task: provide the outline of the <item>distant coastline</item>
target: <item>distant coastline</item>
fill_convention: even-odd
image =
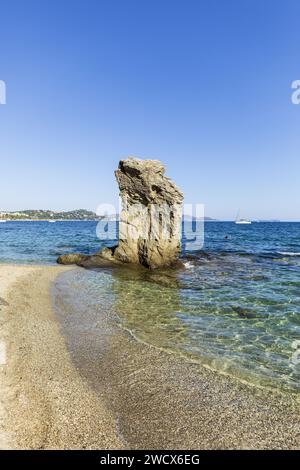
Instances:
[[[84,209],[77,209],[70,211],[65,211],[37,210],[11,211],[0,211],[0,220],[13,221],[85,221],[99,221],[105,219],[105,220],[114,221],[119,220],[119,214],[112,214],[105,216],[98,216],[95,212]],[[192,217],[188,215],[184,215],[184,221],[203,221],[207,222],[212,221],[219,221],[210,217],[205,217],[200,219]]]
[[[119,220],[119,214],[112,214],[105,216],[101,216],[92,211],[84,209],[77,209],[69,211],[36,210],[30,209],[32,210],[14,211],[0,211],[0,220],[26,222],[41,221],[52,221],[59,222],[68,221],[72,222],[81,221],[98,221],[102,220],[117,221]],[[234,222],[234,220],[217,219],[206,216],[202,218],[198,218],[183,214],[183,221],[188,222]],[[285,221],[277,219],[252,219],[252,222],[259,223],[269,223],[290,222],[292,221]]]
[[[0,211],[0,219],[10,221],[76,221],[90,221],[95,220],[97,221],[102,219],[102,216],[98,216],[95,212],[84,209],[78,209],[70,211],[64,211],[38,210],[34,210],[14,211],[8,212]]]

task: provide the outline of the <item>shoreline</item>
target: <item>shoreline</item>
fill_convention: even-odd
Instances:
[[[53,266],[0,265],[1,297],[1,330],[0,341],[6,341],[7,364],[0,366],[0,448],[33,449],[263,449],[300,449],[300,402],[289,394],[257,388],[194,363],[135,340],[132,335],[119,327],[117,318],[100,308],[96,326],[92,312],[79,306],[68,315],[69,300],[62,289],[65,277],[72,276],[73,268]],[[55,300],[56,310],[53,305],[53,295]]]
[[[256,386],[190,361],[186,358],[136,340],[133,336],[119,325],[118,313],[111,309],[105,312],[101,303],[97,312],[86,308],[82,317],[85,301],[74,303],[72,290],[68,295],[68,281],[74,283],[72,289],[76,289],[76,283],[72,277],[75,271],[59,276],[54,285],[54,296],[57,315],[73,361],[97,395],[103,397],[106,403],[118,420],[120,432],[130,449],[286,449],[300,449],[300,398],[293,394]]]
[[[124,445],[117,433],[117,425],[112,414],[106,409],[102,401],[98,399],[75,368],[71,361],[52,309],[50,287],[57,275],[69,268],[42,266],[28,267],[10,266],[0,265],[1,278],[8,269],[15,271],[15,277],[6,293],[7,306],[1,312],[2,331],[0,336],[5,338],[7,353],[7,364],[1,369],[1,400],[6,410],[1,423],[1,438],[6,438],[4,448],[29,449],[109,449],[114,448],[123,449]]]

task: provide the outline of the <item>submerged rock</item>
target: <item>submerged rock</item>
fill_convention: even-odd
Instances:
[[[86,256],[78,254],[59,256],[58,262],[64,264],[76,264],[86,267],[97,267],[107,263],[116,264],[127,263],[141,265],[150,269],[169,266],[175,263],[181,251],[181,231],[183,194],[171,179],[165,176],[165,166],[157,160],[145,160],[129,157],[128,159],[120,161],[119,166],[115,173],[119,188],[122,201],[122,209],[119,224],[119,245],[112,248],[105,248],[97,254],[90,256]]]
[[[251,310],[247,308],[237,307],[232,307],[233,310],[242,318],[244,318],[251,319],[256,317],[255,313]]]

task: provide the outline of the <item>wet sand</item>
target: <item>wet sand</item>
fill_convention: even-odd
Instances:
[[[56,276],[69,269],[61,267],[26,267],[0,266],[1,304],[1,341],[5,341],[7,352],[7,363],[1,366],[0,375],[1,414],[0,431],[2,448],[48,449],[111,449],[115,448],[150,449],[249,449],[300,449],[300,405],[295,397],[253,387],[230,377],[219,374],[187,360],[140,343],[118,326],[116,317],[109,312],[92,313],[87,309],[71,309],[68,297],[61,288],[65,276],[70,276],[71,272]],[[56,314],[50,301],[54,295]],[[55,286],[51,297],[51,285]]]

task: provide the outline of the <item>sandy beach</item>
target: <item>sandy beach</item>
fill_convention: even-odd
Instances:
[[[217,373],[184,359],[138,342],[104,313],[98,320],[98,329],[91,335],[87,330],[89,311],[84,312],[85,318],[82,328],[75,327],[82,319],[83,312],[74,312],[71,319],[53,309],[51,289],[54,283],[54,296],[61,281],[57,275],[69,269],[64,267],[29,267],[0,265],[1,303],[1,343],[5,344],[6,358],[0,369],[1,422],[0,426],[1,448],[34,449],[153,449],[157,448],[168,449],[295,449],[300,447],[300,412],[299,403],[295,396],[257,388]],[[61,307],[57,297],[56,308]],[[66,305],[60,304],[66,313]]]
[[[1,448],[34,449],[72,449],[123,448],[124,446],[117,434],[117,425],[112,415],[89,387],[71,362],[51,307],[50,285],[58,273],[65,269],[60,267],[25,267],[0,265],[1,296],[3,300],[1,308],[1,341],[5,341],[7,358],[6,364],[1,366],[0,390],[1,400]]]
[[[8,320],[8,310],[9,304],[7,300],[12,287],[18,280],[20,278],[27,275],[33,271],[32,268],[18,266],[18,267],[11,265],[2,265],[0,268],[0,323],[1,327],[0,338],[0,348],[1,352],[0,363],[0,378],[1,376],[0,385],[0,449],[9,449],[12,445],[12,436],[9,434],[7,426],[8,397],[10,394],[11,390],[6,379],[7,369],[7,346],[8,332],[6,328],[6,324]]]

